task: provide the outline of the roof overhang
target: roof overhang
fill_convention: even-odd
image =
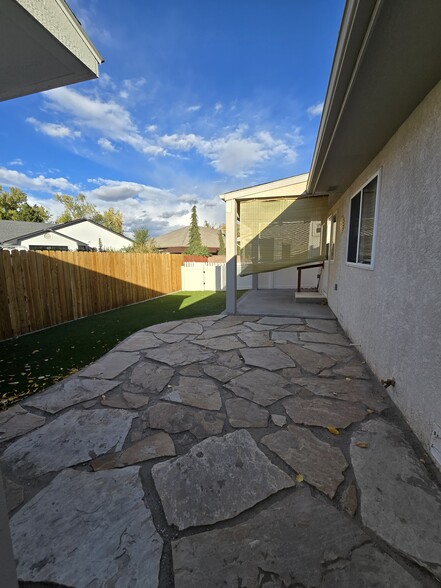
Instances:
[[[345,7],[307,187],[309,193],[342,193],[355,180],[387,142],[416,107],[441,78],[441,0],[426,0],[422,3],[414,0],[401,0],[397,2],[385,0],[348,0]]]
[[[308,173],[298,175],[266,183],[248,187],[225,193],[220,195],[220,198],[225,201],[234,200],[240,200],[262,198],[274,198],[300,196],[305,192],[308,178]]]
[[[5,100],[99,77],[98,76],[98,65],[104,61],[83,30],[79,22],[64,0],[1,0],[0,5],[0,100]]]

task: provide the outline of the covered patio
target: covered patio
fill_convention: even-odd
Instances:
[[[441,576],[441,494],[431,462],[335,319],[289,317],[221,315],[155,325],[133,334],[101,359],[42,393],[31,396],[0,415],[0,461],[5,480],[12,538],[19,580],[27,585],[160,587],[165,588],[277,587],[366,588],[389,586],[408,588],[438,587]]]

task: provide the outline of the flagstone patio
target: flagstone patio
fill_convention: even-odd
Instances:
[[[335,319],[224,315],[156,325],[132,335],[104,357],[73,376],[0,414],[0,461],[10,513],[10,524],[19,581],[72,587],[172,587],[309,588],[436,587],[441,579],[441,494],[435,469]]]

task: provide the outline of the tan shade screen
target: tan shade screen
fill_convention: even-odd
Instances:
[[[328,197],[299,197],[297,198],[260,199],[240,201],[240,240],[241,272],[242,276],[258,273],[272,271],[289,267],[322,261],[325,257],[321,244],[321,225],[326,222],[328,207]]]

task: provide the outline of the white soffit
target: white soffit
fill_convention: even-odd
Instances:
[[[298,175],[266,183],[248,187],[225,193],[219,196],[223,201],[262,198],[274,198],[281,197],[300,196],[305,192],[308,178],[308,173]]]

